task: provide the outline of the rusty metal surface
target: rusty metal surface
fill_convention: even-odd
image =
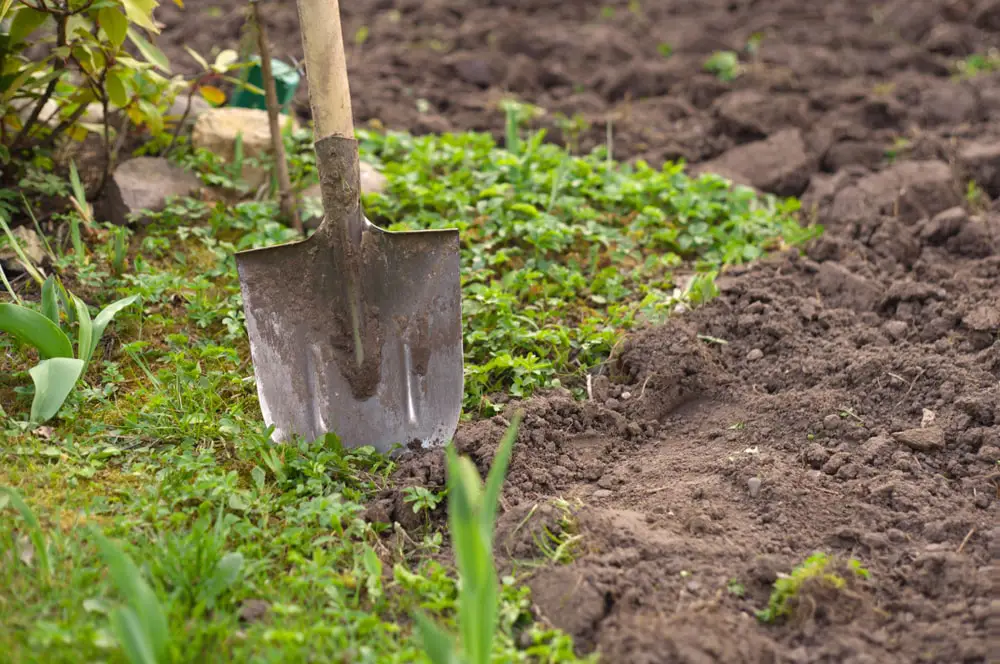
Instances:
[[[463,395],[463,365],[459,238],[457,230],[386,232],[367,221],[361,209],[357,142],[329,136],[316,143],[325,216],[318,230],[306,241],[238,253],[236,258],[260,404],[265,421],[275,426],[273,438],[277,443],[297,434],[312,439],[329,432],[339,434],[345,446],[372,445],[384,453],[394,444],[429,447],[447,444],[457,427]]]

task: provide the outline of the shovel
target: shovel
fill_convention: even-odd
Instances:
[[[345,447],[371,446],[386,454],[395,446],[428,448],[446,445],[457,430],[464,390],[459,235],[456,229],[388,233],[369,222],[361,208],[358,145],[355,139],[338,0],[297,0],[315,135],[315,147],[324,215],[319,228],[304,241],[235,254],[261,411],[276,443],[300,436],[311,441],[332,432]]]

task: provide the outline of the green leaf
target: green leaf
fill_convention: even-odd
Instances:
[[[10,25],[9,34],[9,44],[12,46],[22,42],[43,24],[49,16],[48,14],[23,5],[14,15]]]
[[[0,303],[0,331],[9,333],[19,340],[36,348],[43,359],[54,358],[73,358],[72,343],[62,330],[46,316],[26,307],[9,303]]]
[[[57,288],[54,276],[49,276],[43,283],[41,300],[42,314],[58,326],[59,324],[59,306],[57,292]]]
[[[515,414],[499,446],[491,466],[487,479],[483,497],[481,519],[481,526],[488,535],[492,535],[495,516],[502,487],[512,454],[513,447],[523,416],[523,411],[518,410]]]
[[[106,328],[116,315],[123,309],[139,300],[139,295],[133,295],[116,301],[104,308],[93,321],[93,332],[90,353],[91,357]]]
[[[105,85],[109,100],[115,106],[122,108],[128,105],[129,100],[127,92],[119,71],[115,70],[111,70],[107,72]]]
[[[157,664],[165,659],[169,635],[167,619],[162,606],[134,563],[123,551],[109,540],[96,527],[90,526],[91,534],[95,540],[117,588],[126,599],[130,608],[134,611],[142,633],[146,636],[154,656],[152,663]]]
[[[223,73],[229,69],[234,63],[236,63],[239,57],[237,52],[231,49],[227,49],[220,52],[217,56],[211,68],[218,73]]]
[[[62,406],[65,400],[76,384],[84,368],[84,362],[79,359],[67,357],[56,357],[44,360],[28,371],[35,385],[35,393],[32,405],[30,418],[33,423],[40,424],[54,417]]]
[[[134,611],[128,607],[121,607],[114,610],[110,617],[112,628],[120,643],[130,664],[159,664],[148,635],[144,632],[142,623]]]
[[[210,67],[207,61],[198,53],[188,46],[184,44],[184,48],[188,53],[197,63],[202,69],[208,71]]]
[[[90,361],[93,351],[97,347],[93,339],[93,323],[87,305],[77,295],[72,296],[77,314],[78,326],[78,336],[77,357],[84,362],[85,367]]]
[[[128,18],[117,8],[108,6],[101,8],[98,12],[98,22],[106,34],[109,40],[116,48],[120,48],[126,39],[128,28]]]
[[[38,567],[46,584],[51,577],[51,566],[48,547],[41,527],[34,513],[23,499],[19,492],[12,488],[0,487],[0,496],[5,496],[6,500],[0,503],[0,511],[4,508],[6,503],[10,504],[19,512],[29,531],[29,537],[38,559]]]
[[[143,28],[154,34],[158,34],[160,31],[153,21],[153,12],[157,4],[156,0],[121,0],[127,16],[130,21],[137,24]]]
[[[433,664],[458,664],[459,660],[456,655],[454,639],[445,632],[428,617],[421,612],[416,612],[414,617],[420,631],[425,652]]]
[[[129,38],[147,61],[165,73],[170,74],[170,62],[164,53],[157,47],[147,40],[136,30],[129,28],[128,33]]]

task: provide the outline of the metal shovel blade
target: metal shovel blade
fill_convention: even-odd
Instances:
[[[366,220],[360,206],[357,142],[333,135],[316,142],[325,217],[317,231],[305,241],[238,253],[236,259],[261,410],[266,424],[274,426],[273,441],[282,442],[297,434],[311,441],[329,432],[338,435],[345,447],[372,446],[385,454],[395,445],[429,447],[447,445],[457,427],[464,395],[459,236],[457,230],[386,232]]]

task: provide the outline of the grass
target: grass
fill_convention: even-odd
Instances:
[[[981,53],[973,54],[956,62],[955,66],[956,70],[956,75],[960,78],[972,78],[981,74],[985,74],[1000,70],[1000,50],[994,48],[985,53]]]
[[[272,449],[260,420],[233,258],[234,251],[289,241],[294,233],[275,221],[278,206],[271,200],[230,203],[178,199],[154,217],[154,224],[126,240],[116,229],[87,227],[88,251],[56,250],[53,267],[94,311],[119,297],[139,296],[140,304],[123,310],[108,329],[83,378],[49,427],[27,433],[20,424],[31,404],[32,351],[0,335],[0,405],[3,409],[0,486],[14,488],[29,512],[19,511],[12,497],[0,497],[0,647],[11,662],[126,661],[117,634],[128,608],[107,566],[109,552],[88,529],[97,527],[135,564],[161,604],[171,639],[170,661],[294,662],[298,661],[427,662],[410,617],[418,610],[454,634],[458,592],[449,556],[442,556],[445,536],[430,525],[411,533],[362,519],[366,503],[389,483],[394,464],[369,448],[349,449],[333,436]],[[510,136],[506,148],[479,134],[419,137],[359,131],[363,157],[380,165],[390,182],[387,192],[366,198],[368,215],[391,229],[457,226],[462,232],[467,418],[493,414],[495,395],[525,396],[560,383],[582,392],[585,372],[605,361],[625,331],[711,297],[713,276],[726,265],[757,258],[766,251],[800,243],[818,231],[796,224],[797,202],[762,198],[713,176],[689,178],[678,163],[659,168],[614,163],[602,150],[578,157],[534,137]],[[527,590],[510,577],[502,579],[494,661],[577,662],[568,636],[533,624]],[[207,155],[181,152],[176,157],[219,188],[240,189],[238,173]],[[304,185],[316,177],[308,133],[288,138],[294,178]],[[430,511],[444,496],[413,490],[405,507]],[[552,558],[569,559],[575,535],[551,535]],[[29,303],[39,296],[29,287],[23,294]]]

